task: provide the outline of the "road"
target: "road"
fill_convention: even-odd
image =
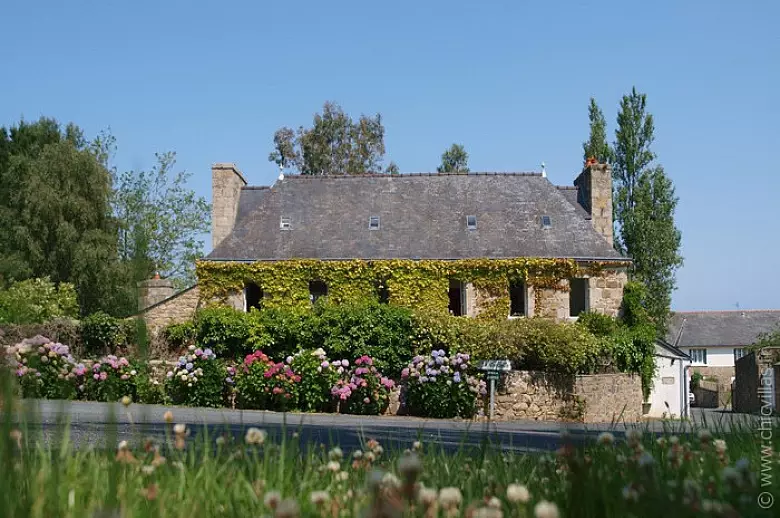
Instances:
[[[710,412],[696,412],[692,423],[650,421],[636,424],[580,424],[532,421],[492,422],[478,422],[459,420],[439,420],[391,416],[356,416],[336,414],[285,414],[261,411],[193,408],[134,404],[127,407],[117,404],[51,401],[24,401],[23,411],[17,414],[17,419],[25,418],[31,430],[41,430],[45,442],[58,440],[63,432],[59,426],[63,421],[70,423],[70,440],[77,446],[103,444],[115,424],[116,440],[129,440],[147,437],[164,437],[167,432],[163,414],[170,409],[174,415],[174,422],[186,424],[194,436],[206,430],[213,436],[226,433],[241,438],[248,427],[262,427],[273,437],[298,433],[303,444],[314,442],[340,446],[347,451],[357,448],[366,440],[374,438],[388,448],[408,448],[416,440],[437,444],[448,452],[464,447],[475,447],[488,442],[499,445],[506,451],[525,452],[554,450],[560,445],[560,433],[566,429],[577,442],[607,430],[618,436],[635,427],[655,434],[671,427],[677,434],[697,426],[720,430],[743,425],[750,426],[750,417]]]

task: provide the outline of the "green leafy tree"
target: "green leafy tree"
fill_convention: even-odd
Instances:
[[[385,169],[384,173],[392,175],[396,175],[400,174],[400,170],[398,166],[395,162],[391,161]]]
[[[632,277],[644,283],[648,289],[646,309],[660,332],[665,329],[669,313],[671,298],[676,283],[675,272],[684,263],[680,253],[681,235],[674,222],[674,214],[678,200],[671,180],[666,176],[662,167],[653,163],[656,157],[650,147],[654,139],[654,128],[652,115],[646,112],[646,95],[638,93],[634,87],[630,94],[623,96],[617,121],[616,138],[613,149],[613,166],[615,223],[618,228],[616,246],[621,252],[633,258]]]
[[[174,172],[175,152],[156,154],[157,164],[151,171],[125,172],[117,178],[113,202],[115,214],[119,222],[119,254],[122,261],[130,264],[135,280],[143,280],[154,272],[159,272],[162,276],[173,279],[179,288],[194,283],[194,261],[203,254],[203,235],[208,231],[210,224],[210,207],[204,198],[198,196],[186,186],[191,174],[184,172]]]
[[[308,175],[348,175],[381,172],[381,163],[385,152],[384,139],[384,128],[379,113],[372,117],[363,115],[356,121],[346,114],[337,103],[326,102],[321,113],[315,114],[311,128],[300,127],[297,132],[287,127],[280,128],[274,135],[274,149],[269,156],[269,160],[279,165],[282,169]]]
[[[583,157],[585,162],[590,158],[594,158],[600,163],[611,163],[612,159],[612,153],[609,145],[607,141],[606,128],[606,121],[602,112],[594,98],[591,98],[588,110],[589,114],[590,128],[590,135],[588,141],[583,142]]]
[[[100,141],[88,143],[80,129],[72,123],[63,128],[53,119],[42,118],[33,124],[22,121],[16,126],[0,129],[0,262],[0,279],[5,283],[15,280],[49,277],[56,285],[66,281],[75,285],[81,310],[84,314],[101,309],[113,314],[135,304],[134,297],[118,287],[126,282],[124,269],[117,259],[116,224],[110,208],[111,176],[105,165],[107,147]]]
[[[453,144],[441,155],[441,165],[436,169],[440,173],[447,173],[454,172],[467,173],[469,172],[468,163],[468,154],[465,150],[464,146],[459,144]]]
[[[77,318],[79,311],[76,292],[74,286],[68,283],[61,283],[58,287],[47,278],[29,279],[12,283],[7,289],[0,288],[0,324],[28,324],[43,323],[58,317],[67,318]]]

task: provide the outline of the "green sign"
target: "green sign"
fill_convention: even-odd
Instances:
[[[490,380],[496,380],[496,381],[500,379],[500,372],[498,371],[487,371],[487,379]]]

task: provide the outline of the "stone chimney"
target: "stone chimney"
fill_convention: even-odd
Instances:
[[[247,184],[245,179],[234,163],[217,163],[212,166],[212,247],[216,247],[232,231],[236,218],[241,188]]]
[[[139,289],[138,306],[140,312],[151,306],[169,298],[174,295],[174,286],[172,281],[168,279],[161,279],[158,274],[152,279],[140,282],[136,285]]]
[[[578,189],[578,201],[590,214],[593,227],[606,238],[611,245],[614,241],[613,224],[612,181],[612,174],[611,167],[607,164],[600,164],[592,160],[588,160],[582,173],[575,179],[574,184]]]

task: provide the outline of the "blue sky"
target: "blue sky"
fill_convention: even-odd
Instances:
[[[156,151],[175,150],[181,167],[193,173],[192,186],[210,200],[210,163],[236,162],[252,184],[270,184],[279,172],[267,160],[275,128],[308,124],[326,99],[338,102],[352,115],[381,112],[386,129],[387,157],[406,171],[434,171],[442,151],[454,141],[466,145],[472,170],[532,171],[544,160],[552,182],[569,185],[581,167],[581,143],[587,136],[587,102],[594,95],[606,114],[612,140],[618,100],[635,85],[646,94],[656,122],[655,151],[677,188],[685,265],[679,272],[674,310],[780,307],[780,166],[772,154],[780,149],[778,90],[780,82],[780,3],[773,1],[537,2],[367,1],[209,2],[181,1],[73,2],[5,2],[0,19],[4,49],[0,80],[0,126],[45,115],[79,124],[90,136],[109,127],[119,143],[115,163],[120,170],[152,167]]]

